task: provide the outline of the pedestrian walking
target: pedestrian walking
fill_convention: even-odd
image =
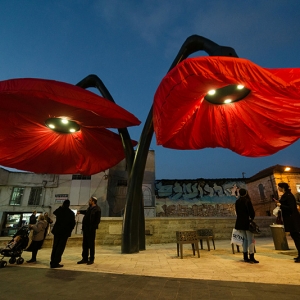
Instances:
[[[92,196],[89,200],[89,206],[87,210],[79,210],[77,214],[84,214],[82,222],[83,241],[82,244],[82,260],[78,261],[77,264],[86,264],[90,265],[94,263],[95,255],[95,244],[96,228],[97,230],[101,219],[101,208],[97,204],[97,198]]]
[[[66,199],[60,207],[53,212],[56,217],[56,221],[54,225],[52,231],[53,236],[54,235],[51,255],[50,268],[60,268],[64,265],[60,264],[66,245],[67,241],[71,234],[75,226],[75,215],[73,211],[69,208],[70,204],[70,200]]]

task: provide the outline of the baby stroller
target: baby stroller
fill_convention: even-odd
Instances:
[[[24,260],[21,256],[24,249],[25,250],[26,249],[29,241],[29,230],[28,226],[22,226],[13,237],[11,241],[8,244],[6,248],[4,248],[0,249],[0,253],[2,257],[0,259],[0,268],[4,268],[7,264],[7,262],[2,258],[6,257],[10,257],[9,262],[11,264],[18,263],[16,264],[21,264],[25,261]]]

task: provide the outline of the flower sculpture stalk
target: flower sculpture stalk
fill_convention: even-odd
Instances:
[[[147,156],[154,131],[153,122],[153,107],[151,107],[140,138],[136,152],[134,161],[131,172],[129,176],[126,204],[123,222],[122,240],[121,253],[135,253],[145,249],[145,222],[143,221],[144,215],[142,197],[142,185]],[[185,41],[172,64],[169,71],[186,58],[193,53],[202,50],[213,56],[237,56],[233,48],[221,46],[201,36],[193,35]]]

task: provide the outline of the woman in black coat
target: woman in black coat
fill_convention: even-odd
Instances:
[[[279,201],[274,199],[276,202],[277,206],[279,206],[282,212],[282,216],[285,230],[285,232],[289,232],[294,242],[298,252],[298,256],[294,259],[296,263],[300,263],[300,215],[297,209],[296,199],[292,193],[290,188],[288,184],[283,182],[278,184],[278,190],[283,193]]]
[[[255,260],[254,255],[254,234],[249,231],[249,221],[254,219],[255,214],[251,200],[246,189],[241,188],[239,191],[240,198],[235,202],[235,208],[237,217],[236,221],[235,228],[236,229],[243,232],[244,237],[243,246],[243,254],[245,262],[255,263],[259,263],[259,261]],[[248,249],[249,251],[250,259],[248,256]]]

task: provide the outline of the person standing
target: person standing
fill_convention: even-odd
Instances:
[[[292,193],[290,188],[288,184],[284,182],[278,184],[278,191],[284,193],[279,200],[273,199],[280,208],[282,212],[282,216],[285,232],[290,232],[290,235],[294,242],[299,255],[293,260],[297,263],[300,263],[300,215],[297,209],[296,199]]]
[[[97,230],[101,219],[101,208],[97,204],[97,198],[92,196],[89,200],[89,205],[88,209],[83,211],[81,210],[78,211],[78,214],[84,214],[82,222],[83,241],[82,244],[82,260],[78,261],[77,264],[86,264],[90,265],[94,263],[95,255],[95,244],[96,228]]]
[[[28,227],[30,231],[29,234],[28,238],[29,238],[28,240],[28,244],[26,248],[27,249],[29,248],[32,242],[33,234],[33,230],[31,229],[31,225],[35,225],[37,221],[37,219],[36,215],[37,211],[35,209],[32,213],[32,214],[29,219],[29,222]]]
[[[249,231],[249,221],[255,219],[255,214],[252,203],[247,190],[242,188],[238,190],[240,196],[235,203],[235,208],[237,217],[235,225],[235,229],[241,231],[245,237],[243,243],[243,256],[245,262],[254,263],[259,263],[259,261],[255,260],[254,255],[254,234]],[[249,258],[248,255],[248,250],[249,252]]]
[[[54,235],[51,255],[50,268],[60,268],[64,266],[60,264],[63,253],[65,249],[68,238],[71,236],[71,233],[75,226],[75,215],[73,211],[69,208],[70,204],[70,200],[66,199],[60,207],[53,212],[56,217],[56,221],[54,225],[52,230],[52,234]]]
[[[295,197],[296,203],[298,212],[300,212],[300,192],[296,191],[298,192],[294,195]]]
[[[37,211],[35,209],[32,213],[32,214],[29,219],[29,225],[35,225],[37,221],[36,215]]]
[[[47,223],[47,227],[45,231],[45,239],[48,234],[49,234],[50,230],[50,226],[53,222],[53,221],[49,216],[47,212],[45,212],[44,215],[45,220]]]
[[[47,226],[47,222],[44,219],[44,215],[42,214],[40,214],[37,222],[35,225],[29,225],[29,227],[32,231],[33,233],[32,237],[32,241],[30,245],[26,250],[32,252],[32,256],[31,259],[26,263],[32,263],[36,262],[36,258],[39,248],[40,250],[44,240],[44,233]]]

